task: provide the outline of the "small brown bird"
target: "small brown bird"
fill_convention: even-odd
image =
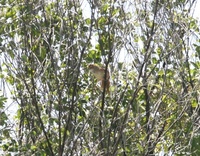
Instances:
[[[98,82],[100,82],[101,88],[103,90],[105,86],[106,93],[109,93],[110,82],[110,78],[109,71],[107,71],[106,76],[106,80],[105,77],[105,68],[101,67],[97,66],[99,65],[93,64],[89,64],[88,67],[89,71],[95,76]]]

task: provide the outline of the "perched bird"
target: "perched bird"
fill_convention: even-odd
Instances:
[[[105,89],[106,93],[109,93],[110,82],[110,78],[109,71],[107,71],[105,72],[105,68],[99,66],[95,64],[89,64],[88,67],[89,71],[94,75],[98,82],[100,82],[101,88],[103,91],[105,86]],[[106,72],[106,77],[105,79],[105,74]]]

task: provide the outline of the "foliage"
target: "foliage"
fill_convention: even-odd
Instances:
[[[0,96],[0,107],[1,111],[0,126],[1,147],[4,153],[19,155],[130,155],[152,155],[161,153],[177,155],[199,155],[200,134],[199,129],[199,92],[200,48],[199,41],[194,34],[199,34],[198,21],[193,18],[191,13],[194,8],[195,0],[164,1],[153,0],[147,1],[123,1],[119,0],[111,1],[102,0],[86,1],[59,0],[55,1],[25,1],[21,0],[13,1],[0,1],[1,8],[0,19],[1,24],[0,31],[1,66],[0,77],[2,82],[7,84],[12,89],[9,93],[13,100],[12,105],[17,106],[14,120],[15,126],[11,128],[7,126],[8,115],[3,111],[7,102],[5,96]],[[99,89],[94,79],[87,70],[88,63],[103,64],[110,71],[112,80],[111,93],[107,95]],[[2,89],[5,93],[4,86]]]

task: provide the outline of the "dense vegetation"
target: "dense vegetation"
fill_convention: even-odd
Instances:
[[[1,94],[0,99],[0,151],[6,155],[55,155],[62,156],[89,155],[98,156],[102,155],[109,156],[147,156],[156,154],[191,155],[200,155],[200,111],[199,107],[200,81],[200,50],[198,21],[194,19],[192,14],[195,8],[196,0],[72,0],[54,1],[42,0],[1,0],[0,5],[0,65]],[[87,67],[89,63],[101,64],[109,69],[112,83],[110,96],[100,90],[94,78],[88,71]]]

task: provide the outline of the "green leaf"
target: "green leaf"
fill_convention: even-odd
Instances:
[[[90,17],[89,19],[88,17],[86,20],[85,18],[85,23],[88,25],[90,25],[91,21]]]
[[[191,103],[192,107],[195,108],[199,105],[198,104],[196,100],[192,100]]]
[[[7,100],[7,98],[3,96],[0,96],[0,108],[2,109],[4,106],[4,104]]]
[[[14,59],[15,55],[13,52],[13,50],[9,50],[7,51],[9,55],[12,59]]]
[[[24,63],[27,62],[28,62],[28,58],[24,53],[21,57],[21,58]]]

